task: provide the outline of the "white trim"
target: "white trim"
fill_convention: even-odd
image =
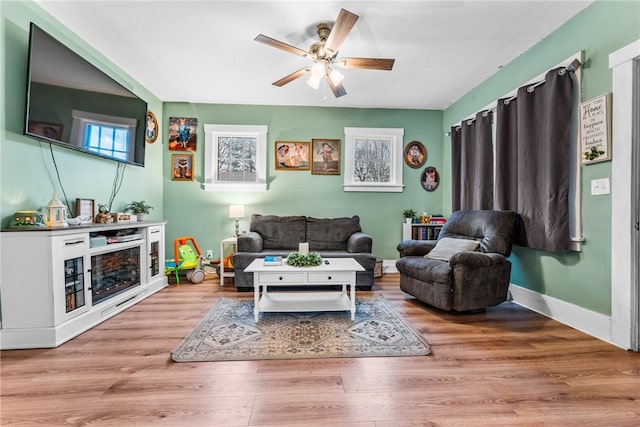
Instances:
[[[343,190],[346,192],[402,192],[404,188],[403,181],[403,142],[404,128],[368,128],[346,127],[344,129],[345,138],[344,161],[345,168]],[[391,162],[390,183],[372,182],[361,182],[355,180],[354,171],[354,154],[353,147],[356,139],[388,140],[392,143],[390,164]]]
[[[267,163],[267,139],[268,127],[261,125],[230,125],[204,124],[205,140],[205,166],[201,188],[206,191],[245,192],[263,192],[267,191],[266,169]],[[257,143],[256,150],[256,166],[257,182],[222,182],[217,180],[218,151],[215,142],[219,136],[243,136],[256,138]]]
[[[620,347],[625,348],[612,340],[611,333],[611,318],[606,315],[592,311],[587,309],[531,290],[512,284],[510,284],[509,290],[515,303],[573,328],[599,339]]]
[[[637,348],[638,306],[638,296],[632,278],[633,266],[631,258],[632,250],[632,224],[631,187],[632,174],[633,90],[633,61],[640,57],[640,39],[609,55],[609,63],[612,70],[613,94],[612,163],[611,195],[612,211],[616,215],[611,215],[611,334],[614,343],[624,348]]]

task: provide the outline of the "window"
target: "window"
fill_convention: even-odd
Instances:
[[[345,164],[344,191],[403,192],[402,157],[404,128],[345,128]]]
[[[112,158],[126,160],[131,158],[133,147],[133,135],[135,135],[137,123],[135,119],[98,114],[74,110],[72,113],[73,118],[71,136],[71,140],[72,144],[81,149]]]
[[[267,191],[266,176],[266,144],[267,126],[237,125],[220,125],[204,124],[205,138],[205,168],[202,188],[207,191]]]

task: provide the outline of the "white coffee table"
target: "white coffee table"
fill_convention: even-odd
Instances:
[[[252,272],[254,277],[254,316],[257,324],[260,312],[294,312],[337,311],[350,311],[352,321],[355,317],[355,297],[356,271],[364,271],[363,267],[353,258],[326,258],[321,266],[309,267],[295,267],[286,265],[284,261],[282,266],[263,266],[264,258],[254,259],[244,272]],[[301,291],[268,291],[268,286],[289,287],[302,287]],[[328,285],[341,285],[341,290],[337,291],[324,290],[317,287]]]

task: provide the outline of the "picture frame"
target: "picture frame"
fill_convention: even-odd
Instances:
[[[439,174],[437,170],[434,166],[428,166],[422,173],[420,179],[421,184],[424,189],[429,192],[436,190],[439,185],[440,181]]]
[[[606,93],[597,97],[581,103],[580,106],[580,137],[582,164],[588,164],[602,162],[611,160],[611,117],[612,106],[610,93]]]
[[[158,124],[157,119],[154,113],[150,109],[147,113],[147,122],[145,132],[145,141],[150,144],[154,143],[157,139],[158,135]]]
[[[309,153],[310,147],[310,142],[306,141],[276,141],[274,148],[275,170],[278,171],[302,171],[310,169]]]
[[[172,177],[172,181],[193,181],[195,172],[194,169],[194,164],[193,160],[194,156],[190,154],[172,154],[171,163]]]
[[[341,149],[341,139],[312,139],[311,143],[312,153],[312,174],[321,175],[340,175]]]
[[[415,169],[423,166],[427,159],[428,154],[426,147],[420,142],[415,140],[408,143],[404,150],[403,155],[406,164],[410,167]]]
[[[169,126],[168,149],[174,151],[197,151],[197,118],[174,117],[170,117],[169,122]]]
[[[58,140],[58,141],[62,140],[62,136],[64,128],[62,124],[52,123],[33,121],[28,121],[28,129],[29,133],[39,135],[49,139]]]
[[[93,199],[76,198],[76,215],[80,217],[81,223],[93,223],[95,215],[95,203]]]

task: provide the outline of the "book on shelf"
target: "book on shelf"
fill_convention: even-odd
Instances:
[[[278,266],[282,265],[282,256],[265,256],[263,265],[266,266]]]

